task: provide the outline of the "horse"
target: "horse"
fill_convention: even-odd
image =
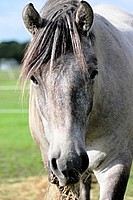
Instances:
[[[79,196],[78,198],[84,200],[90,199],[90,181],[83,181],[84,179],[88,180],[87,172],[92,171],[95,175],[100,186],[100,200],[123,200],[130,173],[133,157],[133,15],[113,7],[104,5],[92,8],[90,4],[85,1],[71,0],[48,0],[39,14],[31,2],[25,6],[22,14],[24,23],[27,29],[32,34],[32,39],[25,53],[21,75],[25,83],[30,79],[29,122],[31,133],[34,139],[39,146],[44,164],[49,172],[50,181],[61,187],[73,186],[80,183]]]

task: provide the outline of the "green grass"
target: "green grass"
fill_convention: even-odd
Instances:
[[[126,195],[130,197],[133,197],[133,165],[132,168],[130,175],[130,178],[128,183]],[[126,199],[125,198],[125,200],[126,200]]]
[[[37,175],[43,174],[44,170],[43,165],[41,159],[40,152],[37,146],[31,137],[28,125],[28,98],[26,98],[26,102],[22,104],[21,97],[21,90],[1,90],[0,93],[0,150],[0,182],[3,182],[18,178]],[[6,72],[0,70],[0,86],[16,86],[19,72],[19,70],[11,71],[12,76],[10,75],[10,71]],[[20,109],[20,113],[10,113],[16,109]],[[23,113],[23,109],[27,109],[27,113]],[[4,110],[8,113],[2,113],[3,108]]]
[[[15,90],[17,91],[13,90],[10,90],[12,91],[8,90],[4,91],[5,90],[1,90],[0,93],[0,109],[23,109],[23,102],[22,102],[20,90]],[[27,103],[26,101],[24,104],[24,109],[25,107],[25,106]]]
[[[43,167],[40,156],[40,153],[37,146],[36,145],[33,141],[30,135],[28,127],[28,120],[27,115],[23,114],[0,114],[1,121],[0,124],[0,155],[0,181],[7,179],[10,179],[23,177],[36,175],[43,172]]]
[[[20,70],[19,68],[14,70],[2,71],[0,69],[0,86],[12,86],[10,85],[16,86],[17,80],[19,76]]]

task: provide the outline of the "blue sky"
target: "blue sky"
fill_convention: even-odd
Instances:
[[[18,1],[10,0],[1,0],[0,3],[0,42],[3,41],[18,40],[16,41],[22,42],[26,41],[30,39],[30,36],[25,29],[23,25],[22,18],[22,11],[24,7],[27,3],[32,2],[36,8],[40,11],[43,5],[46,1],[47,0],[16,0]],[[88,0],[89,3],[93,6],[100,4],[108,4],[116,6],[132,13],[133,13],[133,0],[92,0]]]

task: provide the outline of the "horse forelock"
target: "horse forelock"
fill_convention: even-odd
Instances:
[[[64,4],[60,6],[60,9],[55,10],[57,9],[54,8],[54,12],[47,12],[49,13],[45,18],[46,23],[43,27],[39,29],[33,38],[29,45],[24,58],[22,71],[21,73],[21,77],[25,79],[29,79],[35,72],[43,66],[49,63],[51,69],[54,65],[54,64],[59,57],[63,54],[64,55],[68,53],[69,52],[73,52],[80,65],[85,69],[86,65],[84,57],[82,50],[81,37],[78,31],[75,21],[75,13],[77,6],[75,3],[73,4],[69,2],[68,4]],[[59,4],[58,7],[59,8]]]

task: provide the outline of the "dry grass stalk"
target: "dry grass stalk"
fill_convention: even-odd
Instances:
[[[79,183],[74,185],[66,186],[59,186],[59,182],[56,176],[52,173],[51,172],[50,181],[50,182],[56,185],[60,193],[60,195],[59,200],[79,200],[79,193],[80,187]]]

